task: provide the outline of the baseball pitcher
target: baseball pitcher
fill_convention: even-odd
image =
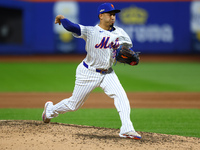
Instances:
[[[120,137],[136,139],[138,140],[141,139],[141,135],[136,132],[131,121],[130,116],[130,106],[128,98],[117,76],[112,68],[113,63],[117,61],[131,65],[137,65],[139,61],[139,55],[131,49],[132,45],[132,41],[127,34],[123,29],[114,25],[116,18],[115,14],[121,11],[114,8],[113,4],[109,3],[103,3],[98,8],[98,15],[100,23],[95,26],[86,26],[74,23],[69,20],[62,15],[56,16],[55,20],[55,24],[62,25],[68,31],[72,32],[75,37],[84,39],[86,43],[85,49],[87,52],[85,59],[79,64],[76,70],[76,77],[75,86],[71,97],[65,99],[54,105],[53,102],[49,101],[45,103],[44,110],[42,116],[44,123],[49,123],[52,118],[56,117],[61,114],[71,111],[75,111],[81,107],[93,89],[97,87],[101,87],[104,91],[110,98],[114,99],[114,104],[119,114],[122,124],[119,135]]]

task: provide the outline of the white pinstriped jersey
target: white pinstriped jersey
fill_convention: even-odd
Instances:
[[[81,34],[82,35],[78,36],[75,34],[73,34],[74,36],[78,38],[82,38],[85,40],[86,44],[85,48],[87,52],[87,55],[85,59],[84,60],[88,65],[90,68],[107,69],[111,67],[112,67],[114,60],[115,53],[114,49],[116,49],[119,45],[124,44],[126,44],[130,49],[132,46],[132,42],[128,35],[127,34],[122,28],[114,26],[115,30],[111,32],[103,29],[97,25],[95,26],[87,26],[79,25],[81,30]]]

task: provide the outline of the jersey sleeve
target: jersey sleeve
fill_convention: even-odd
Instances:
[[[119,43],[120,45],[124,45],[128,47],[129,48],[133,47],[133,44],[130,38],[126,32],[121,28],[118,27],[118,28],[121,33],[118,39],[119,39]]]
[[[80,30],[80,26],[77,24],[72,22],[66,18],[60,20],[63,26],[66,30],[77,34],[78,35],[82,34],[80,33],[81,31]]]
[[[79,35],[75,33],[73,33],[73,36],[77,38],[81,38],[85,40],[86,40],[88,32],[88,28],[89,27],[85,26],[79,24],[81,33],[81,35]]]

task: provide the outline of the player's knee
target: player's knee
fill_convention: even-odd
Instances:
[[[76,111],[80,108],[78,107],[72,107],[71,106],[70,111]]]

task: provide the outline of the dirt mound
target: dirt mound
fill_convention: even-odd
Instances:
[[[41,121],[37,121],[1,120],[0,123],[0,140],[1,150],[8,149],[18,149],[22,150],[27,149],[48,150],[52,149],[83,150],[88,150],[97,149],[95,150],[103,149],[107,150],[125,149],[149,149],[147,150],[156,149],[191,149],[197,150],[200,146],[200,138],[178,136],[152,133],[139,132],[142,136],[142,140],[136,140],[120,138],[118,135],[120,129],[113,129],[85,126],[75,125],[56,123],[45,124]]]

